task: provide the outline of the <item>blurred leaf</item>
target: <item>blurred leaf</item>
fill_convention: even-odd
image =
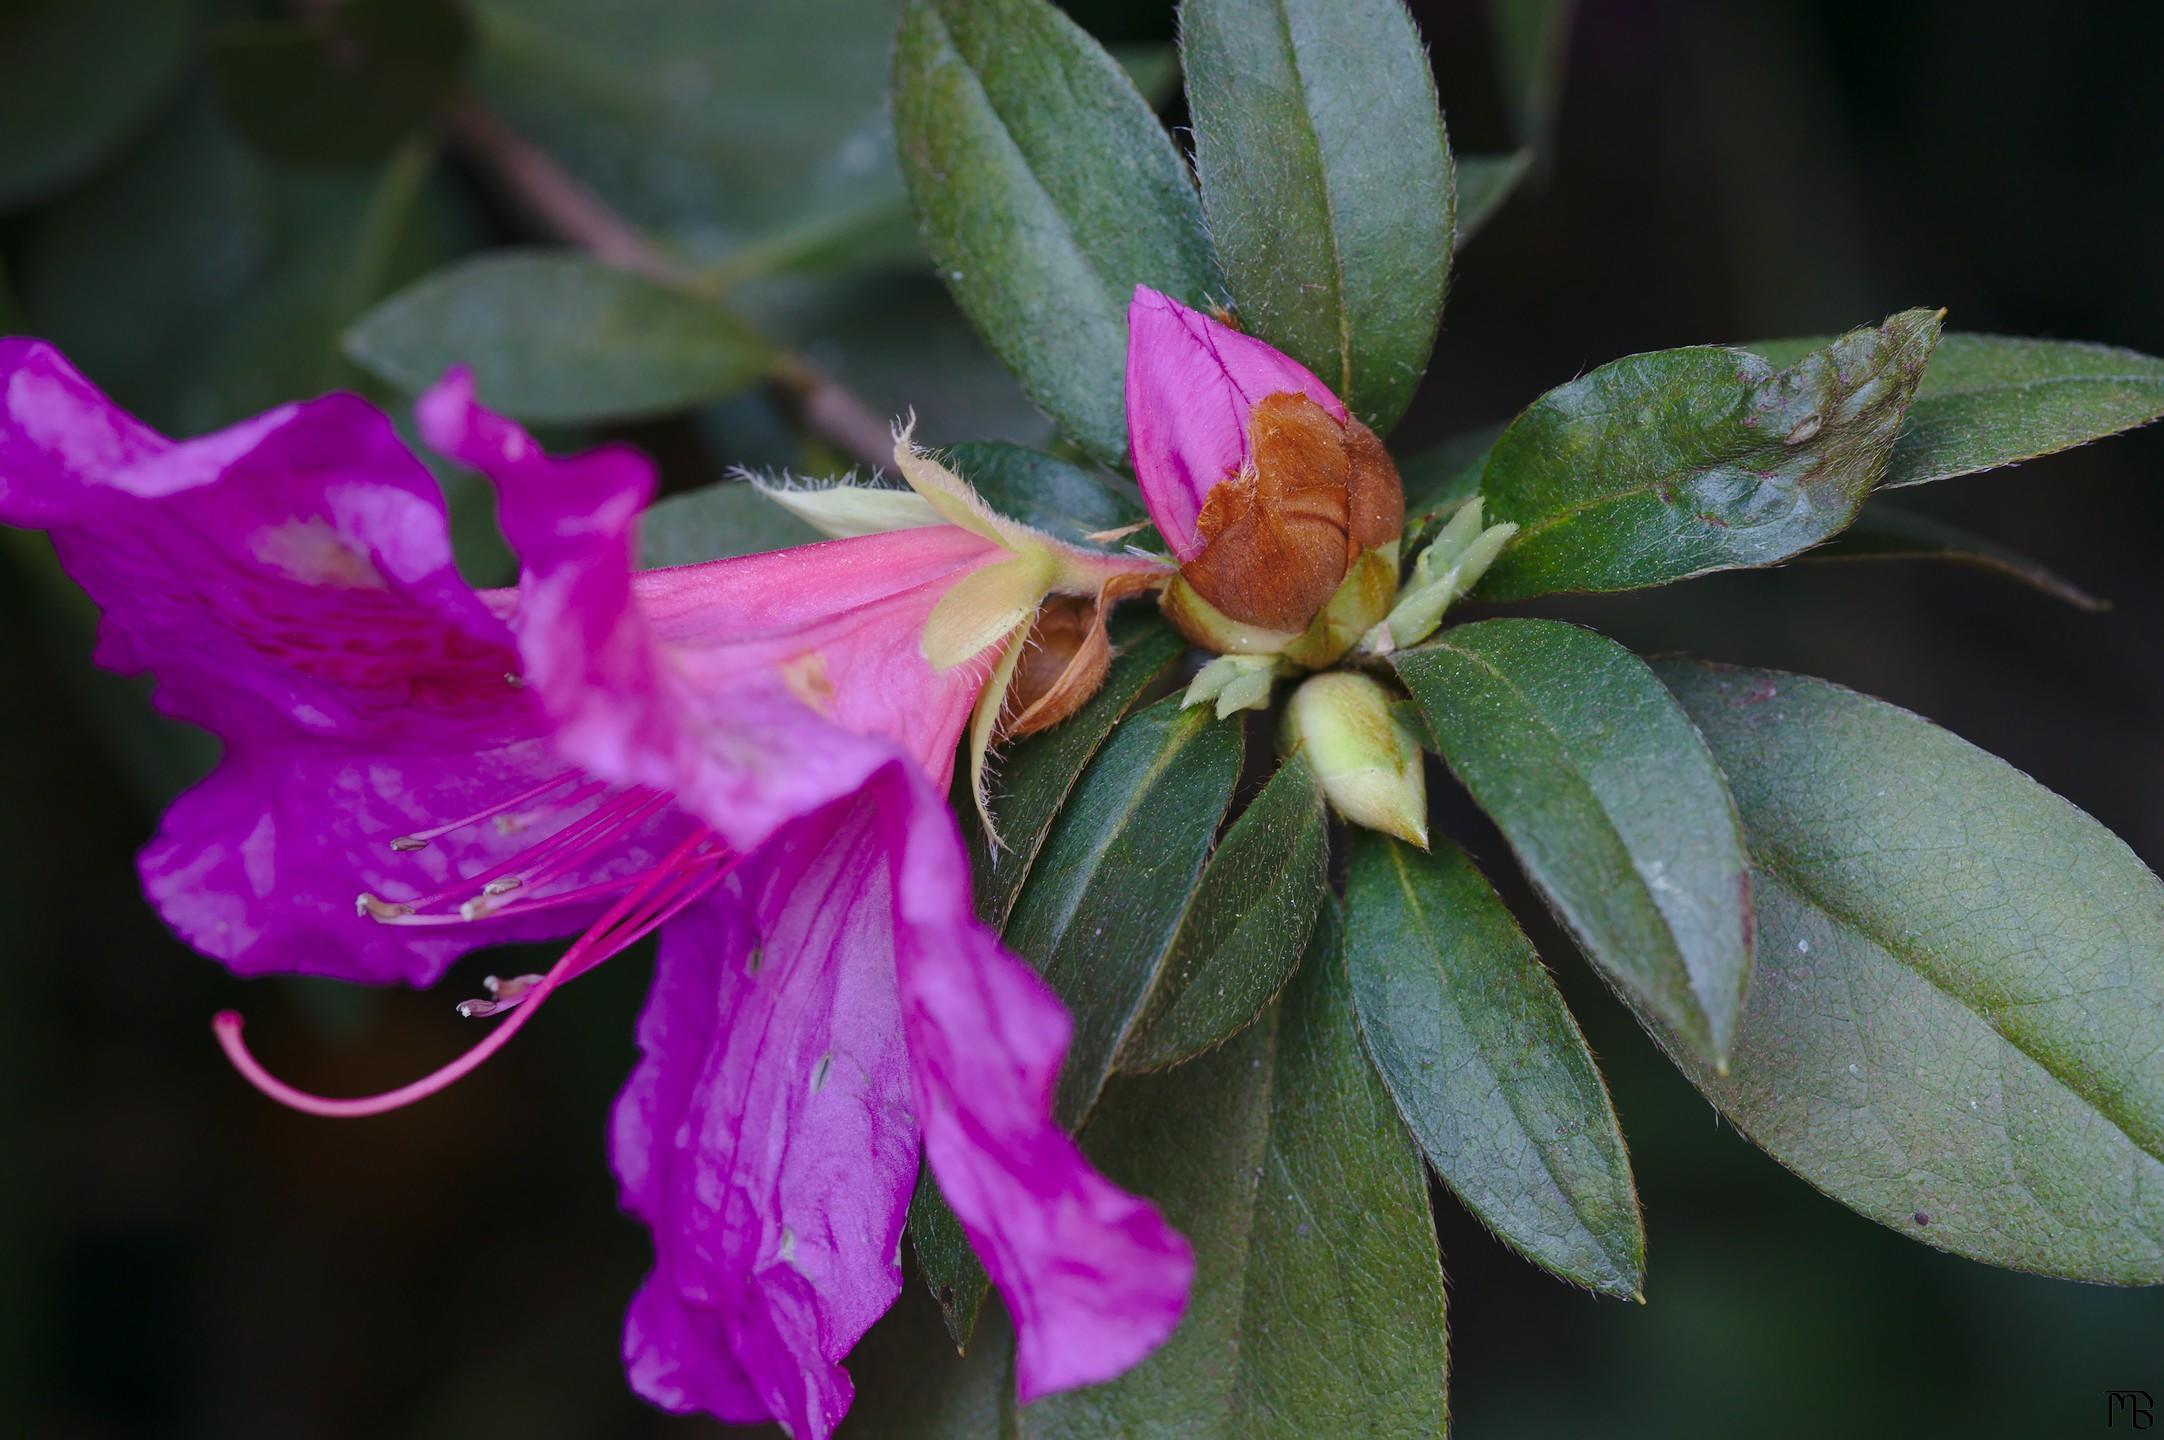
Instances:
[[[1177,1065],[1225,1042],[1258,1017],[1293,975],[1328,890],[1328,823],[1321,792],[1303,754],[1287,758],[1226,834],[1204,869],[1159,979],[1115,1060],[1122,1071],[1158,1070]]]
[[[196,96],[113,171],[37,216],[21,253],[21,293],[31,324],[120,401],[168,433],[203,433],[285,402],[353,381],[337,350],[338,333],[369,301],[447,258],[467,241],[464,217],[440,186],[432,189],[433,149],[423,141],[401,148],[378,176],[299,171],[270,164],[236,137],[207,96]]]
[[[1483,468],[1504,426],[1494,425],[1461,434],[1398,462],[1407,516],[1454,511],[1463,502],[1479,492]]]
[[[857,1391],[849,1412],[836,1433],[838,1440],[949,1440],[1001,1436],[1002,1417],[1013,1410],[1013,1374],[1011,1333],[995,1302],[982,1338],[960,1356],[914,1287],[905,1282],[903,1294],[848,1355],[848,1371]]]
[[[1201,303],[1214,280],[1192,182],[1176,147],[1125,73],[1097,43],[1044,0],[911,0],[902,22],[894,59],[895,120],[904,174],[937,268],[976,327],[1038,405],[1100,461],[1124,462],[1125,311],[1136,283],[1147,283],[1190,303]]]
[[[1597,633],[1552,620],[1504,619],[1457,626],[1393,660],[1452,770],[1502,831],[1528,875],[1600,969],[1717,1063],[1728,1055],[1751,963],[1752,927],[1748,880],[1736,811],[1705,744],[1644,662]]]
[[[951,447],[945,454],[949,467],[969,481],[987,503],[1000,513],[1071,542],[1080,542],[1089,534],[1125,528],[1146,519],[1134,484],[1036,450],[1010,444],[974,442]]]
[[[1761,935],[1760,968],[1725,1078],[1681,1054],[1681,1067],[1736,1126],[1801,1176],[1864,1215],[1942,1249],[2012,1268],[2109,1283],[2164,1283],[2164,954],[2164,888],[2124,844],[2088,816],[2017,771],[1911,713],[1815,679],[1671,660],[1659,667],[1727,770],[1749,836]]]
[[[172,92],[191,56],[195,13],[194,0],[12,0],[0,14],[0,213],[24,205],[85,177],[147,123]]]
[[[1287,352],[1318,374],[1361,419],[1385,434],[1401,415],[1425,369],[1442,309],[1452,247],[1454,193],[1451,158],[1425,49],[1400,0],[1182,0],[1180,33],[1196,156],[1211,244],[1245,329]]]
[[[1179,58],[1176,46],[1168,41],[1134,44],[1113,44],[1107,46],[1108,51],[1126,72],[1138,92],[1153,110],[1160,109],[1178,93],[1180,75]]]
[[[1528,148],[1545,152],[1551,144],[1571,28],[1576,8],[1575,0],[1489,0],[1487,5],[1497,64],[1519,139]]]
[[[937,445],[961,439],[1000,440],[1040,446],[1052,440],[1052,427],[1003,365],[972,330],[942,285],[931,276],[885,274],[841,280],[803,276],[769,277],[733,292],[730,300],[765,331],[847,385],[878,413],[897,418],[913,411],[919,419],[918,442]]]
[[[2029,586],[2042,593],[2092,613],[2110,609],[2109,604],[2036,561],[1993,540],[1933,517],[1874,501],[1862,510],[1854,524],[1826,545],[1805,553],[1800,559],[1816,562],[1875,560],[1940,560],[1984,570]]]
[[[887,108],[887,68],[896,10],[892,0],[612,0],[468,0],[481,34],[476,78],[483,97],[515,129],[539,142],[611,205],[697,263],[723,261],[756,246],[772,264],[808,262],[830,270],[915,253],[904,217]]]
[[[214,35],[209,58],[227,111],[242,134],[271,157],[288,163],[345,166],[374,163],[435,114],[449,94],[472,39],[471,28],[450,0],[347,0],[296,18],[228,26]]]
[[[1132,716],[1119,726],[1082,774],[1048,831],[1004,930],[1006,942],[1042,972],[1072,1014],[1075,1032],[1055,1096],[1055,1115],[1070,1129],[1079,1125],[1096,1102],[1120,1045],[1139,1014],[1196,891],[1197,880],[1237,780],[1243,753],[1243,727],[1237,722],[1217,722],[1207,706],[1183,710],[1174,695]]]
[[[1014,1434],[1027,1440],[1097,1437],[1221,1437],[1225,1440],[1440,1436],[1447,1417],[1445,1299],[1425,1176],[1357,1039],[1332,906],[1283,1001],[1223,1049],[1174,1072],[1115,1080],[1084,1135],[1085,1148],[1114,1181],[1153,1199],[1195,1248],[1197,1271],[1187,1313],[1168,1343],[1111,1384],[1049,1396],[1014,1414]]]
[[[1618,1297],[1637,1297],[1643,1284],[1644,1232],[1624,1141],[1600,1071],[1552,978],[1500,899],[1464,851],[1443,838],[1428,855],[1373,832],[1355,831],[1346,901],[1348,958],[1352,990],[1367,1048],[1417,1142],[1447,1186],[1488,1228],[1534,1263],[1580,1285]]]
[[[1482,599],[1514,599],[1559,591],[1608,591],[1662,584],[1718,570],[1772,564],[1845,529],[1882,475],[1909,402],[1937,340],[1937,314],[1913,309],[1847,335],[1780,370],[1748,351],[1703,345],[1616,360],[1546,394],[1514,421],[1497,442],[1480,481],[1490,523],[1514,521],[1522,528],[1476,592]]]
[[[420,393],[455,365],[471,365],[481,401],[523,420],[564,423],[595,422],[670,413],[749,385],[766,372],[776,358],[772,349],[727,308],[570,252],[499,250],[446,267],[376,306],[347,333],[346,351],[354,361],[407,392]]]
[[[2094,344],[1959,333],[1944,336],[1918,388],[1880,488],[1898,488],[2018,463],[2153,422],[2164,414],[2164,360],[2126,350]],[[1800,338],[1750,346],[1777,364],[1788,363],[1826,341]]]
[[[1468,155],[1456,159],[1456,181],[1457,189],[1454,248],[1461,250],[1514,193],[1532,166],[1535,153],[1529,149],[1521,149],[1504,155]]]
[[[1156,614],[1134,608],[1115,615],[1110,632],[1116,654],[1103,685],[1077,713],[1051,729],[1013,744],[1000,759],[992,800],[993,815],[1007,847],[995,858],[973,813],[964,776],[957,774],[955,805],[971,855],[975,906],[984,923],[1002,931],[1050,829],[1086,766],[1123,715],[1181,657],[1186,645]],[[968,1346],[989,1281],[927,1168],[921,1171],[909,1218],[909,1236],[925,1278],[957,1346]]]
[[[643,568],[667,567],[764,552],[819,542],[827,537],[762,495],[753,485],[740,481],[724,481],[660,500],[642,515],[639,533],[639,565]]]

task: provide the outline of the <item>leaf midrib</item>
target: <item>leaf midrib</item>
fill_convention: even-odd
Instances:
[[[1456,654],[1481,666],[1493,676],[1552,741],[1557,751],[1569,761],[1562,769],[1592,802],[1625,858],[1631,874],[1669,940],[1672,953],[1684,971],[1686,991],[1711,1043],[1712,1019],[1683,950],[1681,938],[1676,932],[1672,921],[1655,899],[1628,846],[1612,822],[1609,807],[1579,769],[1564,737],[1533,702],[1527,692],[1485,657],[1451,643],[1445,638],[1438,638],[1430,648]],[[1566,916],[1572,930],[1582,937],[1589,952],[1595,948],[1576,921]]]
[[[1569,1189],[1565,1186],[1546,1147],[1540,1144],[1520,1108],[1516,1086],[1506,1083],[1484,1044],[1476,1043],[1475,1054],[1497,1090],[1503,1094],[1512,1117],[1540,1159],[1552,1189],[1579,1230],[1608,1263],[1616,1281],[1628,1279],[1634,1267],[1626,1266],[1584,1216]],[[1421,935],[1432,936],[1432,928],[1425,925],[1426,910],[1415,891],[1400,848],[1392,844],[1388,852],[1406,903],[1416,920],[1422,920]],[[1486,1222],[1482,1208],[1465,1195],[1456,1182],[1437,1168],[1437,1173],[1456,1196]],[[1429,942],[1422,947],[1434,956],[1437,975],[1448,976],[1441,948]],[[1388,1074],[1377,1066],[1395,1105],[1398,1096]],[[1490,1228],[1502,1235],[1501,1227],[1490,1224]],[[1612,1101],[1607,1110],[1612,1124]],[[1518,1248],[1515,1240],[1509,1240],[1513,1248]],[[1407,1116],[1408,1130],[1414,1129]]]
[[[1856,934],[1977,1019],[2012,1050],[2021,1055],[2105,1121],[2137,1151],[2164,1165],[2164,1145],[2153,1148],[2135,1136],[2119,1116],[2096,1100],[2057,1065],[2006,1030],[1994,1013],[1968,996],[1946,986],[1928,968],[1850,910],[1829,900],[1818,888],[1803,881],[1797,873],[1760,855],[1754,848],[1750,856],[1751,864],[1768,872],[1816,910]]]

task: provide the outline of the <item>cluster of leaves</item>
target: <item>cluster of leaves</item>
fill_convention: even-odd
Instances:
[[[1179,52],[1110,53],[1046,0],[907,0],[840,0],[732,7],[725,24],[682,0],[356,0],[296,17],[218,0],[48,0],[0,29],[0,187],[19,299],[0,275],[0,317],[51,337],[149,418],[189,433],[336,383],[394,398],[466,362],[490,403],[561,433],[637,421],[673,455],[823,470],[848,462],[799,413],[805,375],[833,371],[885,411],[912,405],[994,506],[1074,539],[1143,518],[1124,465],[1123,309],[1135,283],[1210,306],[1307,364],[1382,434],[1405,412],[1433,347],[1454,253],[1539,159],[1568,5],[1495,0],[1498,54],[1525,149],[1454,158],[1421,42],[1398,0],[1181,0]],[[947,1326],[884,1326],[857,1369],[877,1434],[1433,1434],[1444,1427],[1445,1324],[1429,1175],[1535,1265],[1605,1295],[1642,1293],[1645,1241],[1625,1143],[1599,1070],[1543,963],[1471,856],[1334,829],[1303,760],[1274,761],[1254,728],[1164,699],[1184,647],[1154,614],[1127,613],[1108,683],[1078,715],[1006,755],[995,805],[1005,853],[974,839],[980,912],[1061,991],[1077,1027],[1057,1103],[1107,1173],[1159,1202],[1199,1253],[1191,1314],[1165,1350],[1117,1383],[1014,1411],[1006,1335],[953,1220],[927,1183],[911,1216],[915,1264]],[[2163,886],[2093,819],[1917,716],[1814,679],[1636,656],[1589,629],[1509,616],[1459,625],[1388,662],[1411,715],[1589,959],[1720,1112],[1804,1179],[1866,1215],[1977,1260],[2099,1282],[2164,1282]],[[2102,347],[1942,333],[1938,314],[1914,309],[1842,336],[1681,349],[1616,360],[1542,396],[1507,426],[1407,458],[1408,550],[1471,496],[1521,529],[1476,598],[1623,590],[1800,558],[1941,555],[2004,570],[2079,604],[2087,596],[2005,548],[1893,508],[1877,492],[2005,466],[2164,414],[2164,362]],[[507,196],[443,160],[443,133],[475,152],[531,143],[632,227],[638,251],[489,247]],[[746,553],[815,537],[743,484],[665,500],[645,542],[654,564]],[[114,45],[98,87],[40,88]],[[1183,76],[1191,154],[1156,113]],[[154,233],[156,263],[111,264],[110,246]]]
[[[1013,853],[978,857],[984,915],[1055,984],[1077,1017],[1061,1112],[1113,1176],[1160,1201],[1199,1249],[1195,1311],[1171,1345],[1120,1382],[1015,1412],[1004,1399],[1002,1336],[977,1325],[984,1283],[929,1189],[912,1220],[920,1266],[967,1358],[915,1392],[924,1433],[1108,1434],[1181,1433],[1436,1433],[1444,1421],[1445,1319],[1423,1164],[1496,1235],[1543,1269],[1606,1295],[1642,1295],[1645,1241],[1627,1151],[1600,1072],[1541,959],[1472,858],[1446,838],[1427,853],[1362,831],[1334,864],[1324,806],[1297,752],[1254,787],[1241,728],[1151,697],[1181,649],[1156,620],[1134,620],[1109,684],[1087,712],[1009,756],[996,817]],[[2108,831],[2023,776],[1915,716],[1816,679],[1637,656],[1593,631],[1544,619],[1494,618],[1457,626],[1388,662],[1433,750],[1500,830],[1534,889],[1685,1074],[1746,1135],[1837,1200],[1947,1250],[2002,1265],[2116,1284],[2164,1282],[2164,1053],[2142,1039],[2164,1014],[2164,886]],[[1522,161],[1453,161],[1421,44],[1398,0],[1182,0],[1179,35],[1193,152],[1184,154],[1105,53],[1040,0],[914,0],[897,41],[894,112],[905,174],[936,263],[980,332],[1077,449],[1109,467],[1122,462],[1123,303],[1137,282],[1212,306],[1314,369],[1378,432],[1397,420],[1427,365],[1455,247],[1476,221],[1464,177],[1517,174]],[[2019,556],[1888,508],[1874,493],[2006,465],[2154,419],[2164,410],[2164,361],[2100,347],[1941,333],[1941,315],[1919,308],[1837,337],[1675,350],[1620,359],[1542,396],[1507,426],[1405,462],[1414,545],[1471,496],[1519,529],[1477,599],[1628,590],[1816,554],[1934,554],[1980,562],[2086,600]],[[1505,38],[1541,33],[1545,20],[1520,14]]]

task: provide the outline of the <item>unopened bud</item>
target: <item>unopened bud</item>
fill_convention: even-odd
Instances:
[[[1423,755],[1419,741],[1394,714],[1390,693],[1374,680],[1358,673],[1339,671],[1312,676],[1295,691],[1283,721],[1285,747],[1303,751],[1333,809],[1346,820],[1426,848],[1428,843]]]
[[[1381,655],[1418,643],[1434,631],[1451,605],[1473,589],[1517,531],[1516,524],[1483,525],[1483,500],[1477,495],[1467,502],[1415,561],[1403,589],[1386,617],[1367,633],[1359,647],[1366,653]]]
[[[1076,712],[1101,686],[1109,665],[1110,647],[1103,607],[1095,597],[1051,596],[1038,611],[1009,686],[999,731],[1006,738],[1020,738],[1048,728]]]

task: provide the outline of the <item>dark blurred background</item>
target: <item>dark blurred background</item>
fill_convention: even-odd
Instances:
[[[408,1079],[464,1041],[447,1005],[503,956],[463,965],[440,994],[373,994],[305,980],[243,985],[172,941],[137,896],[131,862],[165,798],[208,763],[198,739],[143,718],[138,688],[89,669],[87,617],[36,541],[9,535],[0,566],[0,929],[10,990],[0,1008],[0,1432],[48,1437],[574,1436],[714,1433],[646,1410],[625,1391],[615,1356],[620,1310],[646,1267],[645,1235],[617,1213],[602,1148],[606,1107],[629,1066],[644,957],[610,965],[471,1081],[396,1118],[342,1125],[280,1112],[229,1074],[210,1040],[211,1012],[240,1005],[273,1067],[333,1093]],[[1463,253],[1428,384],[1395,439],[1400,454],[1512,413],[1544,389],[1617,354],[1680,344],[1838,330],[1914,304],[1946,305],[1951,327],[2096,340],[2164,353],[2164,5],[1924,0],[1604,0],[1578,17],[1548,172]],[[2107,1388],[2164,1389],[2164,1291],[2114,1291],[1994,1271],[1933,1252],[1826,1201],[1734,1135],[1667,1065],[1551,927],[1535,931],[1605,1064],[1634,1154],[1651,1240],[1647,1307],[1592,1300],[1538,1274],[1444,1202],[1455,1422],[1464,1436],[2060,1435],[2100,1428]],[[155,424],[190,433],[352,377],[328,345],[358,304],[462,250],[532,232],[448,152],[358,297],[343,256],[383,192],[364,174],[301,169],[252,152],[208,91],[203,36],[258,13],[249,3],[14,0],[0,10],[0,74],[44,5],[100,12],[97,62],[0,97],[0,121],[117,85],[142,100],[24,192],[0,198],[0,327],[49,335]],[[1802,565],[1556,608],[1640,647],[1811,671],[1914,708],[2036,776],[2164,863],[2164,427],[2022,467],[1909,492],[1921,507],[2024,549],[2116,603],[2094,617],[1976,572],[1912,564]],[[914,402],[941,438],[1042,438],[1043,428],[961,330],[920,264],[891,235],[854,259],[769,285],[761,313],[884,408]],[[835,118],[820,96],[843,82],[875,130],[884,41],[795,25],[794,51],[761,56],[763,84],[799,94],[685,96],[684,125],[720,125],[783,167],[792,134]],[[533,84],[533,66],[566,3],[485,0],[477,68],[485,94],[534,131],[625,140],[599,86]],[[1459,149],[1508,149],[1512,128],[1479,0],[1415,2]],[[757,395],[638,432],[683,487],[736,463],[822,463]],[[676,172],[609,178],[606,154],[587,173],[677,214],[641,214],[696,253],[755,243],[761,193]],[[1171,35],[1166,4],[1072,5],[1106,40],[1145,46]],[[1504,849],[1453,796],[1452,827],[1501,871]],[[701,22],[726,76],[735,6],[711,6]],[[857,134],[862,187],[889,185],[887,156]]]

